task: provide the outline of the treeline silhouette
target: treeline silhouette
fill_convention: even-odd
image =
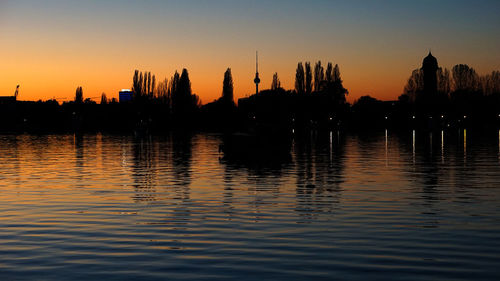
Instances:
[[[346,101],[347,90],[343,87],[339,66],[328,62],[326,72],[319,60],[315,65],[313,73],[310,62],[298,63],[296,70],[295,83],[295,90],[283,90],[277,73],[275,73],[269,90],[264,90],[247,98],[240,99],[238,103],[238,111],[246,122],[244,127],[272,131],[282,130],[289,132],[291,128],[297,133],[303,130],[315,128],[329,128],[341,126],[343,121],[348,120],[349,105]]]
[[[328,62],[324,68],[320,60],[312,67],[310,62],[299,62],[296,67],[294,89],[287,90],[282,87],[278,74],[274,72],[270,88],[238,100],[238,106],[234,101],[232,73],[230,67],[224,72],[220,99],[201,106],[199,97],[192,92],[188,69],[183,69],[180,74],[176,71],[169,79],[165,78],[158,82],[155,75],[147,71],[134,70],[131,86],[132,100],[124,102],[109,98],[102,92],[99,104],[89,98],[85,98],[82,87],[78,86],[75,91],[74,100],[60,103],[55,99],[44,101],[30,101],[0,100],[0,130],[16,132],[80,132],[159,133],[175,130],[201,130],[268,132],[284,135],[296,134],[313,129],[335,129],[342,128],[367,130],[385,127],[406,129],[418,127],[430,129],[436,128],[478,126],[497,126],[500,119],[500,71],[482,76],[478,75],[473,68],[462,64],[454,66],[451,71],[438,67],[436,59],[429,54],[422,67],[412,72],[401,96],[396,101],[381,101],[367,95],[360,98],[351,105],[346,100],[349,91],[343,86],[339,65]],[[280,142],[280,138],[272,138],[266,141]]]
[[[479,76],[473,68],[465,64],[458,64],[453,67],[451,71],[440,67],[436,69],[435,89],[426,89],[424,68],[415,69],[411,74],[404,88],[403,94],[399,96],[398,100],[393,102],[382,102],[368,96],[361,97],[353,104],[352,109],[356,118],[369,125],[377,120],[384,120],[385,125],[399,128],[416,127],[432,129],[437,128],[462,127],[497,127],[500,123],[500,71],[494,71],[490,74]]]

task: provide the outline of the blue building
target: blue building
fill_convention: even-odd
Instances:
[[[119,101],[120,103],[124,102],[128,102],[132,101],[133,97],[133,92],[131,90],[127,89],[122,89],[119,93]]]

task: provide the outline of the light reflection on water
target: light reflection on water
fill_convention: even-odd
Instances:
[[[440,140],[425,132],[414,131],[399,135],[386,131],[375,135],[346,135],[340,132],[316,133],[292,142],[289,156],[265,158],[259,154],[248,157],[224,157],[219,151],[220,144],[228,146],[223,136],[204,134],[138,138],[96,135],[0,136],[0,275],[7,278],[70,279],[247,279],[374,279],[392,280],[497,279],[500,251],[500,194],[500,132],[478,136],[471,132],[441,132]]]

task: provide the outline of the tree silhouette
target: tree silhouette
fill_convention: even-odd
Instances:
[[[437,74],[437,78],[438,92],[439,93],[446,96],[450,93],[451,89],[451,85],[450,74],[449,70],[445,68],[444,71],[442,68],[438,68]]]
[[[198,107],[199,107],[200,101],[198,96],[192,94],[191,85],[187,69],[183,68],[180,78],[177,72],[176,72],[171,80],[172,105],[173,113],[176,115],[183,115],[191,113]]]
[[[314,91],[318,92],[319,91],[320,91],[321,84],[324,80],[324,70],[321,64],[321,61],[319,61],[315,64],[314,73]]]
[[[168,79],[165,78],[164,80],[159,83],[155,90],[155,96],[161,103],[170,105],[170,91],[169,86]]]
[[[143,76],[142,72],[139,72],[139,70],[135,70],[134,73],[133,80],[132,91],[134,95],[134,99],[138,99],[142,96],[143,90],[143,84],[142,79],[143,81]]]
[[[137,70],[134,71],[132,86],[132,90],[135,94],[138,88],[139,71]]]
[[[480,79],[482,91],[485,95],[500,94],[500,71],[493,71],[492,73],[481,77]]]
[[[147,86],[148,76],[147,72],[144,72],[143,78],[142,93],[141,97],[143,97],[147,95]]]
[[[201,100],[197,94],[193,93],[190,100],[191,100],[190,107],[191,111],[200,108],[202,104],[201,105]]]
[[[80,86],[76,88],[75,97],[74,102],[75,100],[75,103],[79,104],[83,103],[83,91],[81,86]]]
[[[302,62],[299,62],[297,66],[296,72],[295,83],[295,91],[299,94],[304,94],[305,92],[305,75],[304,68]]]
[[[108,101],[105,93],[103,92],[101,95],[101,99],[100,104],[104,104],[103,105],[108,103]]]
[[[306,62],[305,65],[305,90],[306,94],[310,94],[312,91],[312,72],[310,64],[310,62]]]
[[[332,74],[333,78],[333,82],[339,83],[341,84],[342,82],[340,74],[340,70],[338,64],[336,64],[333,70],[333,76]]]
[[[404,88],[404,94],[408,96],[411,101],[415,101],[416,100],[418,95],[423,92],[424,86],[423,73],[422,69],[419,68],[414,70],[413,69],[412,73],[408,79],[406,84]]]
[[[133,77],[132,90],[134,97],[135,103],[143,103],[149,100],[154,100],[154,95],[156,84],[156,80],[155,75],[152,75],[151,72],[141,72],[135,69]]]
[[[227,103],[234,104],[233,91],[233,81],[231,71],[230,67],[229,69],[228,67],[224,74],[223,86],[222,95],[222,100]]]
[[[455,65],[452,69],[453,84],[455,92],[476,92],[479,88],[479,78],[477,74],[473,68],[471,68],[467,65],[463,64],[458,64],[460,65]]]
[[[189,77],[189,75],[187,69],[184,68],[182,71],[179,81],[179,86],[178,90],[179,94],[183,97],[186,97],[191,96],[192,92],[191,87],[191,83]]]
[[[156,79],[154,74],[152,77],[152,79],[150,92],[150,96],[153,97],[154,95],[154,93],[156,85]]]
[[[330,62],[328,62],[325,74],[325,81],[328,83],[333,82],[334,78],[333,80],[333,70],[332,63]]]
[[[320,90],[327,93],[331,98],[336,105],[341,105],[345,104],[346,100],[346,96],[349,92],[343,86],[343,82],[341,78],[340,71],[338,64],[336,64],[333,69],[331,76],[330,81],[326,80],[320,83]],[[331,65],[331,63],[328,64]]]
[[[151,72],[148,72],[147,77],[147,94],[149,97],[152,93],[151,88]]]
[[[280,81],[277,73],[275,73],[274,72],[272,81],[271,86],[271,90],[274,91],[280,89],[281,87]]]
[[[143,81],[144,81],[143,74],[144,73],[140,72],[139,79],[139,84],[138,91],[136,97],[137,99],[141,98],[144,92],[144,88]]]
[[[412,71],[412,73],[408,79],[403,91],[404,95],[408,96],[408,97],[411,102],[415,102],[420,98],[424,91],[424,84],[423,71],[421,67]],[[451,90],[450,71],[447,69],[438,68],[437,73],[437,87],[438,93],[440,98],[447,97]],[[437,97],[430,97],[436,102]]]
[[[176,98],[179,81],[180,76],[178,72],[176,70],[174,74],[171,78],[169,84],[170,82],[170,86],[169,88],[170,92],[170,96],[174,99]]]

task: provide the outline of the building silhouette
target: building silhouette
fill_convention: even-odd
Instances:
[[[438,86],[437,83],[437,77],[438,63],[436,58],[432,55],[430,50],[428,56],[423,59],[422,67],[423,75],[423,81],[424,99],[432,99],[437,94],[437,90]]]
[[[120,103],[124,102],[128,102],[132,101],[133,97],[133,91],[132,91],[128,89],[121,89],[123,90],[119,91],[119,101]]]

